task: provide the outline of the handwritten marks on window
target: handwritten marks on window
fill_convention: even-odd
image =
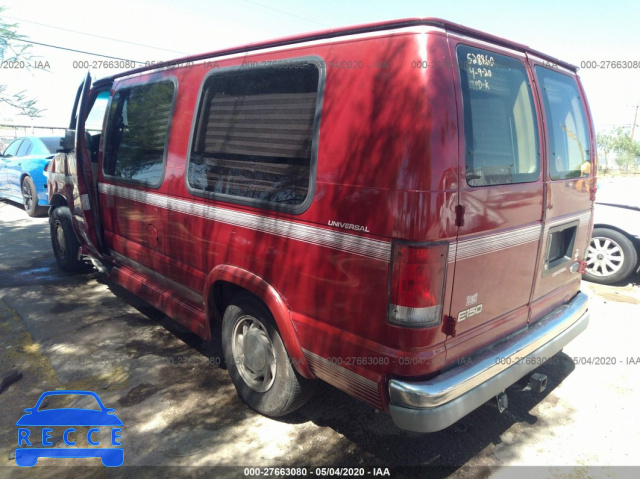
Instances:
[[[468,52],[466,58],[466,68],[469,87],[472,90],[491,90],[491,79],[493,75],[492,69],[495,65],[494,57],[488,54],[474,53]]]

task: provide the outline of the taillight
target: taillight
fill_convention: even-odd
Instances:
[[[388,319],[390,323],[406,327],[422,328],[435,326],[440,324],[442,318],[448,249],[448,243],[425,244],[395,243],[393,247],[389,296]]]

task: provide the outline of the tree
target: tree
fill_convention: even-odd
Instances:
[[[605,169],[609,168],[609,160],[607,154],[612,151],[612,137],[609,135],[601,132],[596,135],[596,140],[597,146],[599,150],[603,151],[604,155],[604,161],[599,161],[599,167],[605,168]]]
[[[640,143],[632,140],[629,133],[621,127],[617,127],[608,134],[601,133],[597,135],[598,146],[605,152],[605,156],[610,151],[616,153],[616,162],[620,169],[627,173],[638,164],[637,160],[640,155]]]
[[[33,56],[30,52],[32,45],[28,43],[26,36],[18,33],[16,24],[5,23],[1,16],[5,8],[0,5],[0,61],[9,64],[19,62],[23,62],[28,69]],[[5,85],[0,85],[0,102],[17,109],[20,115],[28,116],[30,119],[40,117],[40,113],[45,110],[36,108],[37,99],[28,99],[23,91],[10,95]]]
[[[636,159],[640,154],[640,144],[632,140],[629,134],[621,127],[619,127],[614,131],[616,135],[612,137],[612,149],[616,154],[616,161],[621,169],[628,173],[631,168],[636,165]]]

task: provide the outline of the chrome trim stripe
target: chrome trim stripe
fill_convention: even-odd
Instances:
[[[541,225],[538,224],[499,233],[494,233],[471,239],[462,239],[456,244],[451,244],[449,249],[448,258],[448,263],[452,263],[458,260],[463,260],[499,251],[524,244],[536,242],[540,239]],[[588,226],[591,216],[591,211],[557,219],[552,220],[545,225],[544,233],[545,237],[550,228],[562,224],[578,220],[580,228]]]
[[[459,240],[457,247],[457,254],[454,252],[453,258],[450,250],[448,262],[458,261],[500,251],[509,248],[539,241],[541,228],[540,224],[503,232],[495,234],[485,235],[481,237],[465,240]]]
[[[362,399],[379,408],[382,407],[377,383],[356,373],[303,348],[302,350],[312,372],[318,377],[345,391],[352,391],[354,395]]]
[[[546,223],[545,228],[545,233],[552,227],[566,223],[577,220],[579,221],[579,227],[588,226],[591,216],[591,211],[587,211],[587,212],[569,216],[558,218],[553,219]]]
[[[552,341],[574,325],[587,313],[588,299],[584,293],[579,293],[574,299],[556,309],[521,333],[515,335],[461,366],[453,368],[426,382],[411,382],[392,379],[389,383],[391,403],[409,408],[420,409],[435,408],[458,398],[495,377],[512,366],[517,365],[544,345]],[[538,366],[532,362],[532,369]]]
[[[282,219],[271,218],[255,214],[208,205],[192,201],[110,184],[100,183],[99,188],[100,193],[139,202],[173,211],[224,223],[230,225],[254,230],[324,247],[330,248],[386,262],[390,262],[391,242],[383,241],[298,223]]]
[[[449,246],[447,262],[451,263],[455,262],[457,251],[457,243],[451,243]]]

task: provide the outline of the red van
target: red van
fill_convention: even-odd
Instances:
[[[87,257],[114,280],[204,338],[211,339],[212,324],[221,321],[225,362],[239,395],[252,409],[270,416],[284,415],[305,403],[318,378],[389,414],[400,428],[426,432],[442,430],[495,396],[504,405],[504,390],[545,362],[588,326],[587,297],[579,290],[592,222],[596,152],[590,112],[574,66],[519,44],[439,19],[408,19],[301,35],[149,65],[91,83],[89,75],[79,90],[63,152],[53,160],[49,183],[51,237],[56,260],[65,271],[79,268]],[[544,388],[544,377],[537,375],[537,389]]]

